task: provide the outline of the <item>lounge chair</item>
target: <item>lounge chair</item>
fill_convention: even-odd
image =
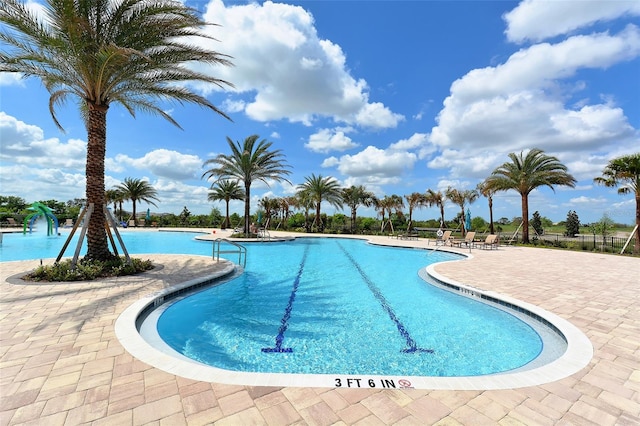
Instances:
[[[483,249],[497,249],[498,245],[498,235],[494,234],[491,234],[486,237],[485,241],[481,243],[479,247]]]
[[[461,248],[463,244],[468,247],[471,247],[473,244],[476,232],[474,231],[468,231],[464,239],[457,239],[451,240],[451,245],[456,245]]]
[[[440,239],[436,239],[436,245],[446,245],[451,243],[451,235],[452,231],[445,231]]]
[[[73,227],[73,220],[71,218],[67,218],[64,225],[65,228],[69,227]]]
[[[19,227],[20,225],[16,222],[14,218],[10,217],[7,217],[7,221],[9,226],[12,227]]]
[[[135,227],[136,225],[136,221],[132,219],[128,221],[128,227]]]

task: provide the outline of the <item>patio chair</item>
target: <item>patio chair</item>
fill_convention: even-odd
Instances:
[[[471,247],[473,244],[476,232],[474,231],[468,231],[464,239],[455,239],[451,240],[451,245],[456,245],[461,248],[463,244],[468,247]]]
[[[446,232],[445,230],[442,236],[442,237],[436,240],[436,245],[447,245],[447,243],[451,244],[451,235],[452,231],[447,230]]]
[[[486,237],[485,241],[480,244],[480,248],[485,249],[497,249],[498,245],[498,235],[494,234],[491,234]]]
[[[10,217],[7,217],[6,219],[10,227],[19,227],[20,225],[16,222],[14,218]]]
[[[73,220],[71,218],[67,218],[64,225],[65,228],[69,227],[73,227]]]

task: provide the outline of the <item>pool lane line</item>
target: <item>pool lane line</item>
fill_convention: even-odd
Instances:
[[[288,322],[290,318],[293,305],[305,264],[308,253],[308,246],[306,246],[294,283],[284,314],[281,320],[281,324],[277,335],[275,339],[275,346],[271,348],[262,348],[261,351],[265,353],[290,353],[294,351],[291,347],[287,347],[283,348],[282,345],[284,339],[284,335],[288,327]]]
[[[397,317],[394,311],[380,291],[378,287],[374,284],[347,250],[338,242],[338,245],[345,255],[355,267],[361,275],[370,290],[395,324],[400,334],[406,341],[407,347],[400,352],[406,353],[414,353],[418,352],[429,353],[434,353],[433,349],[422,348],[418,347],[414,339],[410,335],[402,323]]]

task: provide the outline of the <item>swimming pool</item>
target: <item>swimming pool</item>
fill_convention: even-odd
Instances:
[[[419,376],[472,376],[497,373],[520,368],[535,359],[542,352],[543,344],[540,335],[526,322],[503,310],[428,284],[418,276],[418,271],[427,264],[462,258],[456,254],[370,245],[360,240],[328,238],[303,238],[276,244],[249,244],[246,269],[243,274],[223,284],[209,288],[164,307],[155,321],[159,336],[175,351],[198,362],[228,370],[270,373],[361,374]]]
[[[164,308],[152,310],[167,300],[173,300],[193,288],[219,284],[234,270],[230,263],[220,271],[144,296],[123,311],[115,322],[115,332],[120,342],[130,354],[148,364],[173,374],[195,380],[244,385],[343,387],[407,387],[427,389],[502,389],[547,383],[570,375],[587,365],[594,351],[587,337],[566,320],[532,305],[490,292],[484,292],[440,276],[431,266],[424,268],[429,258],[441,255],[430,247],[426,250],[407,250],[413,254],[419,254],[425,260],[419,272],[423,279],[437,278],[432,283],[437,286],[442,285],[458,294],[485,301],[495,307],[506,308],[507,312],[518,317],[536,330],[543,340],[542,354],[521,368],[499,373],[457,377],[374,374],[323,374],[271,373],[234,371],[208,366],[178,353],[158,337],[157,328],[154,324],[150,333],[144,333],[150,323],[162,313]],[[122,233],[131,254],[174,253],[211,257],[211,242],[194,240],[200,233],[166,232],[144,232],[129,230]],[[2,261],[23,259],[54,258],[67,237],[64,230],[61,238],[47,238],[40,235],[5,234],[4,243],[0,252]],[[377,298],[379,314],[393,323],[399,336],[402,328],[408,330],[410,339],[404,338],[402,351],[409,353],[436,353],[439,347],[429,347],[397,312],[392,296],[382,293],[383,298]],[[248,244],[262,250],[262,255],[250,256],[248,266],[255,260],[262,259],[276,266],[278,244],[259,244]],[[261,353],[264,348],[296,349],[289,341],[291,327],[283,334],[284,338],[278,346],[278,337],[281,331],[279,326],[277,332],[270,331],[270,345],[260,347]],[[399,275],[407,275],[402,264],[385,257],[377,263],[386,262],[387,269],[393,272],[393,279]],[[377,273],[361,267],[358,274],[367,276],[372,283]],[[293,287],[291,286],[286,302],[279,318],[284,318]],[[366,286],[371,296],[375,298],[377,282]],[[352,255],[359,250],[347,251],[351,257],[351,267],[358,268],[353,264],[361,261]],[[304,299],[295,297],[293,301],[292,318],[298,302]],[[141,318],[147,314],[151,307],[152,312],[139,329]],[[388,306],[393,308],[390,313],[383,308],[385,299]],[[388,244],[394,242],[385,238],[377,243]],[[402,325],[400,329],[393,319],[393,313]],[[285,350],[274,354],[292,355]],[[237,262],[237,255],[229,260]],[[553,339],[565,340],[557,344]],[[333,267],[338,272],[344,268]],[[298,272],[301,263],[298,256]]]
[[[204,234],[192,232],[173,232],[126,230],[119,231],[129,254],[148,254],[152,253],[177,254],[211,255],[211,242],[195,240],[195,236]],[[56,258],[64,244],[69,234],[69,230],[61,229],[59,236],[47,236],[40,233],[5,233],[0,248],[0,261],[8,261]],[[68,257],[73,256],[77,244],[79,232],[77,231],[63,256]],[[81,251],[81,257],[86,253],[86,240]],[[116,246],[122,255],[120,245]]]

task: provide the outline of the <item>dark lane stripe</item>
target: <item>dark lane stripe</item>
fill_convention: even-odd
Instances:
[[[301,263],[300,263],[298,272],[295,279],[292,291],[290,295],[288,303],[285,309],[285,312],[281,320],[281,324],[277,335],[275,339],[275,346],[272,348],[262,348],[261,351],[268,353],[290,353],[294,351],[291,347],[283,348],[282,345],[284,339],[284,335],[288,327],[288,322],[291,316],[293,305],[305,264],[308,252],[308,246],[306,246]]]
[[[418,348],[416,343],[397,316],[380,291],[377,287],[366,274],[352,256],[344,248],[339,242],[338,245],[345,255],[352,263],[361,275],[370,290],[395,324],[401,336],[406,340],[407,347],[401,351],[407,353],[421,352],[434,353],[433,349]]]

